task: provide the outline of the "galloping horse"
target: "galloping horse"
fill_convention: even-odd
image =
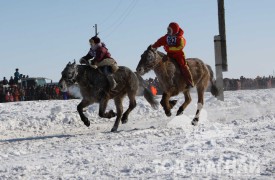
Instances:
[[[114,78],[118,84],[114,90],[107,90],[109,85],[107,79],[105,75],[101,73],[99,69],[94,69],[86,65],[76,65],[75,61],[74,63],[69,62],[62,72],[62,76],[58,85],[67,87],[77,83],[80,89],[80,92],[83,98],[77,108],[81,119],[88,128],[90,126],[90,122],[83,112],[83,108],[84,108],[91,104],[95,103],[99,103],[99,116],[105,118],[111,118],[117,116],[113,127],[111,130],[112,132],[117,131],[120,121],[121,120],[123,124],[127,123],[129,114],[136,106],[136,102],[135,97],[139,88],[143,89],[145,99],[148,101],[153,108],[157,108],[158,102],[154,98],[150,91],[144,87],[143,78],[137,74],[133,72],[128,68],[123,66],[119,66],[119,68],[114,74]],[[109,99],[114,99],[116,107],[117,113],[112,110],[105,112],[107,105]],[[122,101],[127,93],[129,100],[129,106],[125,113],[122,116],[123,110]]]
[[[182,92],[184,93],[185,99],[184,103],[180,106],[177,112],[177,116],[178,115],[182,114],[184,110],[188,105],[191,101],[190,90],[187,86],[183,76],[176,61],[167,57],[164,53],[158,51],[150,46],[149,46],[145,52],[142,55],[136,70],[140,75],[143,75],[149,71],[153,69],[159,81],[161,87],[164,92],[160,104],[162,105],[166,115],[171,117],[171,110],[176,103],[176,100],[170,101],[169,100],[171,96],[175,96]],[[199,120],[199,115],[204,103],[204,92],[208,86],[208,82],[211,81],[211,91],[212,95],[217,96],[218,94],[218,90],[215,84],[215,80],[213,76],[213,72],[210,66],[205,64],[202,60],[195,58],[186,59],[192,75],[194,83],[197,89],[198,98],[198,102],[196,114],[192,122],[193,125],[197,125]]]

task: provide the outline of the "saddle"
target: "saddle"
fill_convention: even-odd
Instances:
[[[115,60],[111,58],[106,58],[104,59],[98,63],[94,63],[96,64],[94,65],[89,64],[92,68],[97,69],[99,73],[104,75],[105,78],[106,76],[108,83],[108,85],[107,86],[104,82],[103,84],[104,80],[105,79],[101,79],[100,82],[94,84],[97,84],[97,91],[111,91],[115,88],[117,84],[113,76],[113,75],[119,68]],[[93,79],[93,81],[97,81],[99,79]]]
[[[101,62],[97,63],[96,64],[97,67],[106,66],[110,66],[112,70],[112,73],[115,73],[119,68],[115,60],[111,58],[105,58],[107,59],[103,59]]]

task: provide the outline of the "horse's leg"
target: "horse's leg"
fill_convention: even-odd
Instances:
[[[176,105],[177,101],[178,100],[170,100],[169,102],[171,109]]]
[[[168,117],[171,116],[171,108],[169,100],[170,98],[170,94],[168,93],[163,93],[162,98],[160,102],[160,103],[162,106],[165,112],[165,113]]]
[[[169,102],[171,109],[176,105],[177,101],[178,100],[169,100]],[[161,103],[162,107],[164,106],[162,105]]]
[[[118,128],[121,118],[123,111],[122,99],[124,98],[120,97],[116,97],[114,100],[116,107],[117,111],[117,115],[116,120],[112,129],[111,128],[111,132],[116,132]]]
[[[109,99],[105,97],[106,98],[103,98],[101,99],[99,105],[100,103],[99,108],[99,116],[103,118],[109,118],[109,119],[116,116],[116,113],[112,110],[111,110],[108,112],[107,113],[105,112],[107,107],[107,102],[108,104]]]
[[[135,92],[131,92],[129,93],[128,94],[129,102],[129,106],[125,113],[123,115],[121,120],[123,125],[124,124],[127,123],[128,120],[128,116],[131,111],[136,107],[136,100],[135,98],[136,94]]]
[[[202,108],[203,108],[204,100],[204,88],[197,88],[198,100],[197,109],[195,117],[192,121],[192,125],[196,126],[198,124],[199,118],[200,113]]]
[[[83,108],[87,107],[88,105],[93,104],[89,101],[84,99],[78,104],[77,109],[77,110],[79,114],[81,119],[88,128],[90,126],[90,122],[86,116],[85,116],[83,112]]]
[[[184,102],[179,108],[177,112],[177,116],[182,114],[185,109],[190,103],[192,99],[191,100],[190,91],[188,90],[184,92],[185,101]]]

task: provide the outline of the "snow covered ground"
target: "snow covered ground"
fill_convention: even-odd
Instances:
[[[275,169],[275,88],[266,90],[258,90],[225,92],[225,102],[218,101],[207,92],[205,96],[205,104],[201,114],[199,125],[195,127],[191,125],[191,121],[195,114],[197,97],[195,92],[191,93],[193,100],[182,116],[175,116],[178,107],[183,101],[183,95],[173,98],[179,100],[173,111],[173,117],[166,117],[162,109],[155,110],[141,97],[137,97],[137,106],[129,116],[128,123],[119,127],[119,133],[110,133],[115,118],[105,119],[98,117],[98,104],[89,106],[85,113],[91,121],[91,125],[88,129],[80,119],[76,111],[76,107],[80,100],[75,100],[61,101],[63,100],[4,103],[0,104],[0,179],[119,179],[203,179],[275,179]],[[114,109],[114,104],[112,100],[109,104],[108,109]],[[126,98],[124,104],[125,109],[129,103]]]

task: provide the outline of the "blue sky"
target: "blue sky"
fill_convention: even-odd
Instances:
[[[19,68],[20,73],[32,76],[46,77],[55,81],[59,80],[61,72],[67,63],[74,59],[78,62],[81,57],[87,54],[89,48],[88,39],[94,35],[93,24],[98,24],[99,37],[105,42],[112,55],[117,61],[119,65],[128,66],[134,71],[139,61],[140,56],[149,45],[153,43],[160,37],[165,34],[168,24],[173,21],[178,22],[185,32],[187,44],[184,50],[187,57],[198,57],[215,69],[214,48],[214,36],[218,34],[218,19],[217,0],[175,0],[171,1],[163,0],[100,0],[43,0],[0,0],[0,79],[6,76],[8,80],[13,75],[15,68]],[[224,77],[235,78],[242,76],[253,78],[257,76],[264,76],[273,75],[275,70],[275,19],[275,0],[225,0],[225,12],[227,43],[228,65],[228,72],[224,72]],[[155,75],[151,72],[147,77]],[[162,47],[158,50],[164,51]]]

